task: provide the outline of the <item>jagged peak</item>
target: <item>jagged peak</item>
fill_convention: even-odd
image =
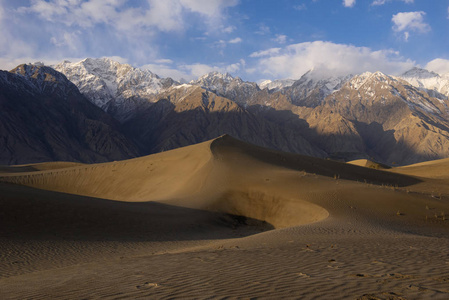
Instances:
[[[69,82],[65,75],[52,68],[53,67],[46,66],[42,63],[33,64],[22,64],[11,70],[10,72],[19,75],[26,77],[26,78],[41,79],[45,81],[65,81]]]
[[[413,68],[403,73],[400,77],[407,78],[427,79],[429,78],[440,77],[440,75],[432,71],[429,71],[429,70],[417,67],[413,67]]]
[[[348,83],[351,88],[358,89],[362,86],[368,83],[369,84],[373,84],[389,82],[394,82],[398,80],[394,77],[387,75],[380,71],[375,71],[377,72],[365,72],[359,75],[354,76]]]
[[[260,89],[264,89],[266,88],[269,90],[279,90],[288,87],[292,86],[296,81],[293,79],[277,79],[275,80],[265,80],[259,83],[258,85]]]
[[[62,73],[56,70],[51,67],[39,63],[37,64],[22,64],[18,66],[9,72],[10,73],[17,75],[21,77],[35,88],[38,93],[45,92],[49,92],[54,93],[63,98],[67,97],[70,93],[79,93],[78,88]]]
[[[217,71],[212,71],[214,72],[210,72],[200,77],[199,77],[197,81],[202,81],[209,80],[220,79],[228,82],[232,81],[236,79],[241,79],[238,77],[234,77],[230,74],[228,72],[222,73],[221,73]]]
[[[359,75],[354,76],[353,79],[358,80],[362,79],[363,80],[373,80],[382,81],[389,80],[393,80],[395,79],[391,76],[384,73],[380,71],[371,72],[367,71]]]

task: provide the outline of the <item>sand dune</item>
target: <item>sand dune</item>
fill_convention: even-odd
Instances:
[[[442,160],[437,160],[420,163],[415,164],[407,166],[395,168],[393,171],[399,173],[408,175],[425,177],[430,178],[449,179],[449,159],[440,159]]]
[[[70,162],[47,162],[45,163],[27,164],[23,165],[5,166],[0,166],[0,174],[9,173],[16,173],[33,172],[37,171],[48,170],[61,169],[70,167],[84,165],[80,163]]]
[[[360,166],[268,150],[238,141],[228,135],[207,142],[136,159],[93,165],[54,163],[0,168],[0,256],[0,296],[5,299],[40,298],[202,298],[247,297],[325,299],[410,299],[421,298],[448,299],[449,260],[446,254],[449,248],[447,213],[449,209],[445,180],[449,174],[445,160],[386,170],[377,170],[368,165]]]
[[[358,160],[350,161],[347,163],[355,165],[369,168],[385,170],[386,169],[390,169],[390,167],[386,165],[369,160],[365,159],[360,159]]]

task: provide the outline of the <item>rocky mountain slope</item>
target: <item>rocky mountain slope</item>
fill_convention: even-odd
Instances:
[[[241,78],[237,77],[233,77],[228,73],[222,74],[217,72],[213,72],[200,77],[198,80],[190,82],[191,85],[199,86],[203,88],[220,96],[225,97],[239,104],[244,105],[249,102],[253,95],[257,93],[260,89],[256,83],[252,82],[244,82]]]
[[[187,84],[181,85],[168,78],[163,79],[152,73],[106,59],[86,59],[77,63],[61,63],[55,67],[69,77],[88,99],[120,121],[120,127],[128,138],[139,146],[137,152],[145,154],[163,151],[211,139],[223,134],[230,134],[241,140],[271,148],[314,156],[345,160],[368,159],[391,165],[402,165],[433,159],[449,157],[449,114],[447,90],[449,75],[441,75],[416,68],[396,78],[379,72],[333,77],[313,71],[308,72],[296,81],[284,80],[269,82],[258,85],[227,74],[209,73]],[[53,89],[54,95],[59,95],[58,89]]]
[[[9,72],[0,70],[0,164],[17,164],[57,160],[62,161],[96,162],[116,160],[137,156],[141,153],[134,144],[121,133],[120,124],[110,116],[87,100],[79,91],[76,86],[62,74],[49,67],[38,65],[21,65]]]
[[[281,150],[321,157],[326,157],[326,153],[310,143],[304,138],[301,124],[293,124],[285,128],[281,122],[267,118],[262,114],[253,113],[234,101],[218,95],[198,86],[184,85],[172,89],[159,95],[161,99],[144,110],[140,111],[127,121],[123,125],[127,133],[145,147],[145,153],[155,153],[204,141],[225,134],[229,134],[235,137],[258,145]]]
[[[449,118],[448,101],[433,97],[425,91],[412,87],[404,80],[377,72],[375,73],[366,73],[354,77],[339,90],[326,97],[322,107],[350,122],[351,128],[363,141],[362,151],[377,160],[391,164],[407,164],[415,162],[440,158],[448,156],[449,138]],[[348,131],[343,134],[348,136]],[[317,127],[321,125],[319,121]]]
[[[161,78],[149,71],[134,68],[127,64],[121,64],[105,57],[96,59],[88,58],[76,63],[72,63],[68,61],[63,62],[54,66],[54,69],[62,73],[79,88],[80,91],[93,103],[119,120],[124,120],[129,117],[132,111],[145,104],[153,98],[153,96],[170,87],[179,84],[170,78]]]
[[[295,82],[295,80],[291,79],[281,79],[279,80],[266,80],[260,83],[259,86],[261,89],[265,89],[265,88],[272,91],[278,91],[282,89],[290,86],[294,84]]]
[[[440,75],[434,72],[431,72],[427,70],[418,68],[414,68],[402,74],[400,78],[408,82],[412,85],[416,87],[424,90],[431,95],[440,99],[447,99],[449,96],[449,74]]]

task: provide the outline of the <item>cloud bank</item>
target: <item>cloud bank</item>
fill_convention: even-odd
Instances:
[[[156,39],[167,33],[182,34],[191,28],[201,30],[205,34],[209,32],[221,32],[230,33],[236,27],[226,26],[226,10],[238,4],[239,0],[77,0],[32,0],[25,2],[20,2],[0,0],[0,34],[2,38],[0,42],[0,63],[2,68],[12,68],[14,63],[19,60],[26,61],[44,60],[47,64],[52,63],[55,58],[61,60],[66,58],[85,56],[81,53],[88,53],[92,56],[97,57],[129,54],[137,64],[158,58],[161,51]],[[242,40],[235,38],[230,41],[236,43]]]
[[[335,76],[361,73],[367,71],[379,71],[390,74],[399,74],[413,67],[416,63],[402,57],[396,52],[391,50],[380,50],[376,51],[366,47],[359,47],[348,45],[322,41],[316,41],[290,45],[284,48],[275,48],[252,53],[250,57],[258,59],[256,62],[255,72],[259,72],[272,78],[289,78],[296,79],[300,78],[303,74],[312,69],[317,72]]]
[[[449,74],[449,60],[438,58],[429,62],[425,67],[428,70],[433,71],[441,75],[445,74]]]

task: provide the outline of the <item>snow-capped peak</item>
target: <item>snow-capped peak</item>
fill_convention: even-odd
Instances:
[[[198,85],[208,89],[212,87],[227,85],[231,83],[235,83],[239,84],[243,82],[239,77],[234,77],[228,73],[222,73],[214,71],[204,75],[200,77],[196,80],[193,80],[189,83],[193,85]]]
[[[412,85],[420,89],[425,90],[429,93],[438,98],[448,99],[447,98],[449,95],[449,76],[441,76],[437,73],[416,67],[402,74],[400,78],[406,81]]]
[[[220,79],[229,82],[235,79],[234,78],[234,77],[228,73],[222,73],[215,71],[213,72],[211,72],[200,77],[199,77],[197,81],[205,80],[218,79]]]
[[[266,80],[260,83],[259,86],[261,89],[265,89],[266,88],[269,90],[273,91],[277,91],[284,88],[292,86],[294,84],[295,80],[291,79],[280,79],[278,80]]]
[[[358,90],[359,89],[363,86],[368,83],[371,84],[375,83],[376,84],[380,83],[385,84],[390,84],[390,83],[398,80],[395,77],[387,75],[379,71],[377,71],[373,73],[371,72],[365,72],[359,75],[354,76],[349,82],[349,86],[354,89]]]
[[[193,85],[199,86],[220,96],[226,97],[241,104],[245,104],[247,100],[259,90],[259,88],[257,84],[253,82],[247,82],[238,77],[234,77],[228,73],[211,72],[211,73],[201,76],[198,80],[189,82]]]
[[[297,105],[315,106],[320,104],[324,99],[325,97],[338,90],[349,80],[353,77],[353,75],[339,76],[329,75],[322,71],[310,70],[300,77],[301,78],[293,83],[289,90],[292,91],[290,95],[293,103]]]
[[[123,114],[126,114],[137,106],[147,101],[152,96],[178,83],[169,78],[160,78],[155,74],[148,70],[144,70],[132,67],[128,64],[123,64],[107,58],[88,58],[76,63],[65,61],[55,66],[55,69],[66,75],[80,90],[89,100],[98,106],[107,111],[113,112],[117,118],[123,119]]]
[[[31,82],[39,92],[50,91],[64,98],[70,93],[73,92],[78,93],[76,86],[66,78],[63,74],[52,68],[44,65],[43,63],[39,63],[35,64],[23,64],[18,66],[9,72],[22,76]]]
[[[440,77],[437,73],[420,68],[416,67],[413,68],[403,73],[400,77],[405,79],[406,78],[421,79],[425,79],[437,77]]]

